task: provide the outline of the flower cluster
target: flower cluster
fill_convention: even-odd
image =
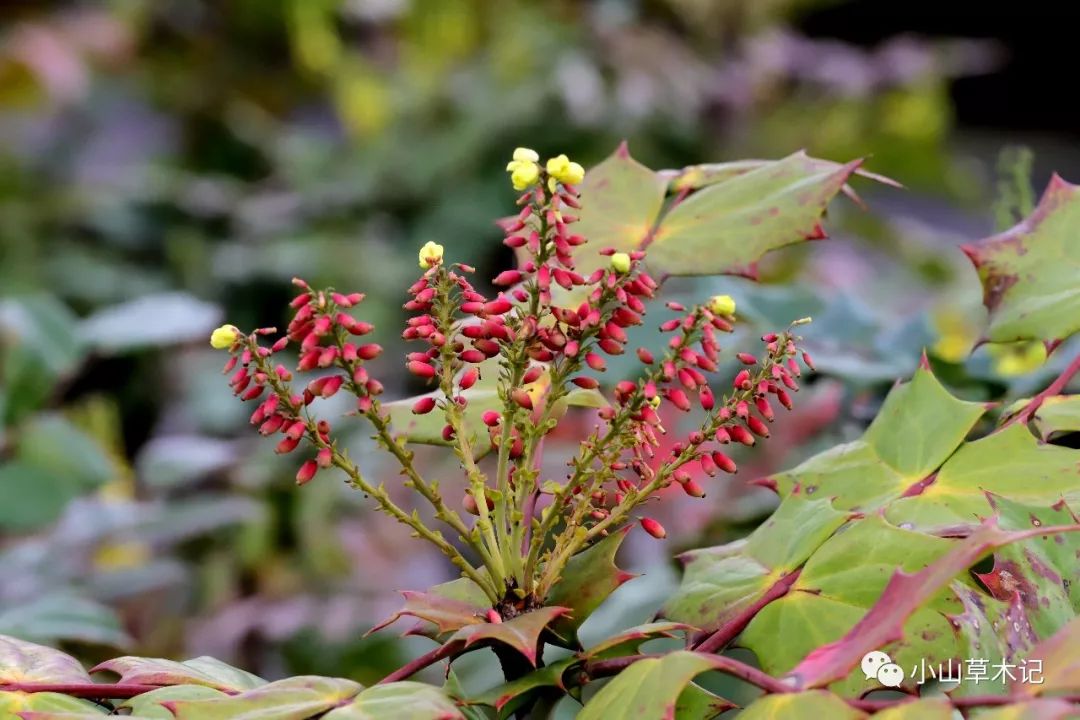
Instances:
[[[276,332],[269,327],[245,336],[231,325],[214,331],[210,344],[233,354],[226,367],[235,393],[245,400],[261,401],[250,419],[263,435],[280,435],[276,450],[289,454],[306,439],[315,456],[302,462],[296,480],[306,484],[323,468],[335,466],[385,511],[434,544],[489,596],[495,608],[544,600],[572,556],[634,518],[655,538],[666,534],[657,521],[635,514],[663,488],[677,482],[690,496],[703,497],[706,491],[686,470],[694,462],[708,475],[737,470],[722,447],[732,442],[750,445],[769,435],[773,400],[789,409],[798,374],[796,339],[790,332],[765,335],[762,358],[739,353],[740,369],[727,393],[717,394],[709,377],[719,368],[719,334],[731,332],[737,307],[724,294],[692,308],[669,302],[676,315],[659,326],[670,339],[662,353],[641,346],[633,350],[642,367],[637,378],[615,381],[610,400],[601,395],[608,358],[627,353],[630,327],[641,325],[659,285],[644,268],[644,251],[602,247],[600,268],[584,275],[576,269],[587,239],[573,230],[581,200],[576,187],[585,177],[582,167],[561,154],[541,166],[536,152],[518,147],[508,168],[521,211],[504,224],[505,244],[518,252],[519,266],[496,275],[494,296],[484,294],[471,283],[472,267],[445,262],[443,246],[430,241],[419,252],[420,278],[410,287],[404,309],[410,313],[401,337],[419,346],[404,358],[407,371],[433,385],[434,391],[408,402],[413,415],[441,414],[440,440],[455,452],[468,485],[462,505],[476,520],[468,523],[444,501],[437,482],[424,479],[380,398],[384,387],[364,368],[383,348],[364,339],[374,328],[351,315],[364,296],[314,289],[297,279],[301,292],[291,303],[295,313],[284,336],[266,347],[261,339]],[[344,390],[356,397],[356,411],[374,427],[376,439],[399,463],[407,486],[433,507],[436,519],[453,530],[472,558],[410,511],[395,504],[380,483],[371,483],[335,442],[330,424],[309,412],[313,402]],[[563,480],[541,478],[543,440],[573,403],[597,407],[599,423],[571,462]],[[694,429],[660,454],[659,436],[666,433],[659,410],[664,402],[681,412],[702,414]],[[275,360],[288,347],[299,353],[293,368]],[[294,374],[312,375],[300,391],[295,390]],[[478,459],[494,451],[493,469]]]

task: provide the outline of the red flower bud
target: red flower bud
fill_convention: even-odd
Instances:
[[[705,491],[695,480],[689,480],[681,484],[682,489],[686,492],[687,495],[697,498],[701,498],[705,497]]]
[[[727,444],[731,441],[731,437],[727,429],[723,427],[721,427],[716,430],[715,436],[715,440],[721,444]]]
[[[412,413],[419,415],[426,414],[432,411],[436,406],[436,399],[432,396],[425,396],[418,399],[412,406]]]
[[[597,345],[602,351],[610,355],[621,355],[624,351],[623,346],[618,342],[610,338],[603,338],[598,341]]]
[[[770,433],[767,425],[766,425],[756,417],[751,415],[744,420],[752,433],[764,438],[768,438]]]
[[[569,357],[574,357],[578,354],[580,347],[580,343],[576,340],[571,340],[565,345],[564,349],[564,353]]]
[[[704,472],[711,477],[716,475],[717,467],[710,454],[704,453],[699,458],[699,462],[703,471]]]
[[[493,279],[492,283],[497,286],[505,286],[514,285],[521,282],[523,276],[521,272],[517,270],[507,270],[500,273]]]
[[[757,362],[757,358],[753,355],[745,352],[741,352],[736,355],[738,360],[742,363],[746,365],[755,365]]]
[[[316,461],[320,468],[325,468],[330,467],[332,463],[332,450],[329,448],[323,448],[318,451],[316,458]]]
[[[749,390],[752,386],[751,379],[748,370],[741,370],[735,377],[733,381],[733,385],[736,389]]]
[[[699,394],[699,402],[703,410],[707,412],[711,411],[715,405],[715,398],[710,388],[706,385],[701,387]]]
[[[786,409],[791,410],[793,406],[790,395],[782,389],[777,388],[776,393],[777,399]]]
[[[774,414],[772,409],[765,397],[757,397],[755,400],[755,404],[758,411],[765,419],[771,422],[774,418]]]
[[[488,410],[483,413],[482,420],[487,427],[496,427],[501,421],[501,414],[494,410]]]
[[[274,451],[279,454],[285,454],[294,450],[299,445],[299,438],[294,439],[292,438],[286,437],[277,444]]]
[[[459,353],[459,358],[466,363],[472,363],[474,364],[483,362],[486,358],[484,354],[478,350],[474,349],[469,349]]]
[[[596,379],[586,376],[577,376],[572,379],[571,382],[578,387],[585,389],[594,389],[600,385]]]
[[[371,360],[377,357],[382,351],[382,347],[374,343],[359,346],[357,349],[357,356],[363,360]]]
[[[738,425],[734,425],[727,428],[731,438],[733,440],[747,446],[753,446],[756,441],[752,434],[744,427]]]
[[[727,473],[734,474],[737,470],[736,463],[728,456],[721,452],[717,451],[712,454],[711,458],[716,467]]]
[[[511,393],[511,399],[519,406],[524,409],[529,410],[533,410],[533,403],[531,398],[527,391],[522,388],[515,388]]]
[[[651,518],[641,518],[640,523],[641,527],[649,534],[655,538],[662,539],[666,537],[666,531],[660,523]]]
[[[434,367],[428,363],[419,361],[411,361],[407,363],[407,370],[411,373],[419,377],[426,379],[431,379],[436,375],[436,371]]]
[[[811,357],[805,350],[802,354],[802,359],[804,363],[810,370],[815,371],[816,369]]]
[[[474,367],[466,370],[461,376],[459,380],[459,385],[462,390],[466,390],[472,387],[476,382],[479,376],[479,370]]]
[[[535,382],[541,375],[543,371],[540,366],[531,366],[524,375],[522,379],[522,384],[529,384]]]
[[[667,395],[668,400],[677,408],[683,411],[690,411],[690,403],[685,393],[680,389],[675,388],[670,390]]]
[[[309,482],[313,479],[319,468],[316,462],[312,460],[308,460],[303,463],[296,475],[296,483],[301,486]]]
[[[639,360],[643,363],[649,365],[653,364],[655,359],[652,353],[648,350],[644,348],[638,348],[636,352]]]
[[[606,368],[606,362],[603,357],[595,353],[590,352],[585,355],[585,361],[588,366],[594,370],[603,372]]]

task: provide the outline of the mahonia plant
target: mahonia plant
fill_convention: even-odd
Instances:
[[[523,253],[520,267],[498,273],[492,284],[503,289],[492,298],[473,285],[473,267],[445,259],[443,246],[429,241],[419,252],[420,277],[408,289],[408,320],[401,336],[418,347],[404,359],[407,371],[438,389],[415,400],[413,415],[440,414],[444,423],[441,435],[457,458],[468,485],[462,506],[476,518],[470,525],[447,501],[437,480],[425,478],[382,401],[384,385],[365,367],[383,348],[367,339],[374,327],[353,315],[365,296],[315,289],[297,278],[292,320],[283,336],[270,342],[274,327],[245,334],[227,324],[213,333],[211,344],[232,354],[225,368],[235,395],[257,404],[250,420],[262,435],[277,437],[277,453],[306,453],[295,478],[303,486],[324,469],[337,468],[384,511],[443,552],[491,601],[493,623],[543,605],[569,562],[577,554],[633,521],[656,539],[667,534],[659,522],[643,513],[662,489],[677,483],[689,496],[704,497],[705,490],[688,471],[693,463],[710,476],[737,470],[724,447],[732,443],[750,446],[769,436],[774,403],[790,409],[800,373],[798,339],[790,329],[763,336],[760,356],[738,353],[742,366],[725,394],[715,395],[708,377],[717,372],[721,335],[732,332],[736,307],[730,296],[720,295],[692,307],[669,301],[665,307],[675,314],[659,326],[670,339],[662,351],[635,347],[641,376],[615,382],[612,399],[597,410],[598,423],[559,481],[541,477],[543,439],[556,427],[571,395],[584,391],[598,393],[608,357],[627,353],[629,327],[641,325],[659,284],[644,268],[645,251],[596,250],[608,262],[587,276],[575,271],[575,252],[589,240],[573,231],[584,170],[562,154],[541,165],[535,151],[518,147],[507,167],[521,210],[505,227],[504,244]],[[432,507],[437,522],[451,530],[465,552],[414,512],[396,504],[382,483],[371,480],[341,446],[329,422],[310,413],[313,403],[344,391],[356,397],[355,412],[372,425],[377,443],[399,464],[407,487]],[[704,421],[659,456],[662,403],[687,413],[700,406]],[[486,433],[476,434],[469,425],[470,388],[494,380],[499,404],[479,415]],[[476,460],[489,450],[497,454],[493,475]],[[292,346],[300,353],[295,368],[278,359]]]

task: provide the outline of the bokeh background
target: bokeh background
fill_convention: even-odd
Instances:
[[[418,392],[402,372],[396,329],[418,246],[435,239],[489,277],[509,262],[493,220],[509,210],[514,196],[502,168],[517,144],[595,164],[626,138],[635,157],[656,169],[743,158],[778,158],[799,149],[838,162],[866,156],[866,168],[904,183],[904,191],[857,179],[868,212],[841,197],[829,212],[830,241],[790,249],[767,259],[760,286],[731,277],[670,284],[670,294],[732,293],[750,334],[807,315],[816,317],[806,334],[822,370],[774,441],[702,502],[673,496],[660,513],[672,532],[665,544],[632,535],[622,563],[650,578],[625,585],[586,629],[586,636],[647,619],[677,578],[676,551],[739,537],[771,510],[770,492],[745,483],[861,432],[893,381],[911,372],[924,347],[941,376],[969,399],[1003,400],[1024,395],[1055,371],[1039,345],[971,350],[984,322],[977,280],[957,245],[1014,223],[1055,169],[1068,179],[1080,179],[1080,111],[1068,91],[1073,19],[1065,3],[1026,3],[1024,14],[959,3],[792,0],[106,0],[78,2],[8,0],[0,5],[0,632],[59,645],[91,661],[124,652],[175,657],[212,654],[268,677],[315,672],[372,681],[425,647],[426,641],[364,632],[398,607],[396,592],[451,578],[452,569],[329,477],[296,491],[293,460],[280,458],[246,426],[246,409],[230,395],[207,333],[226,318],[239,326],[282,325],[292,277],[368,293],[363,317],[380,325],[389,351],[375,365],[393,397]],[[552,469],[588,427],[589,417],[573,417],[552,443]],[[370,476],[396,477],[356,427],[350,437]],[[454,465],[428,452],[429,471],[453,478]]]

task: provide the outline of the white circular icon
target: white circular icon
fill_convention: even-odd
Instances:
[[[901,667],[894,663],[889,662],[879,667],[876,677],[879,682],[884,686],[889,687],[899,687],[902,683],[904,679],[904,672]]]
[[[866,679],[876,679],[881,667],[892,662],[889,655],[880,651],[872,651],[863,656],[861,663],[861,668],[864,673]]]

